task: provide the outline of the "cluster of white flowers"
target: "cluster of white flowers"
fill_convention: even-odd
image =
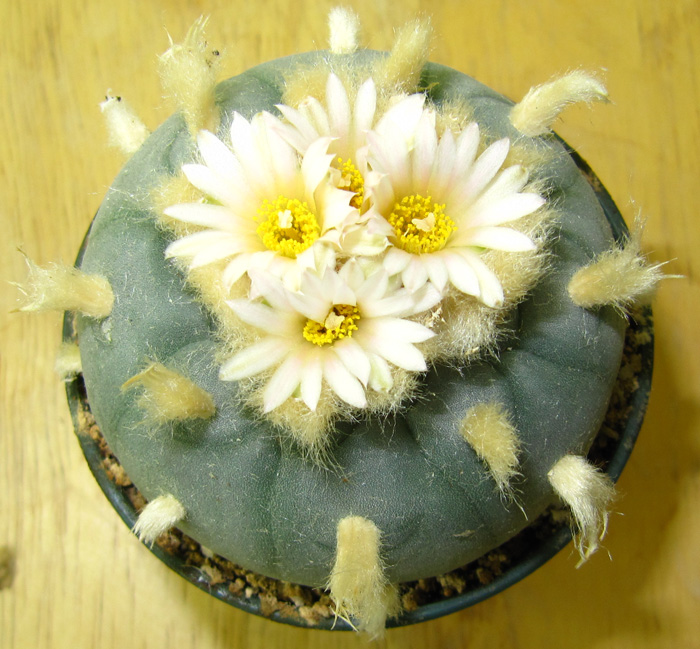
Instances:
[[[205,196],[200,202],[173,205],[164,211],[169,217],[198,227],[196,231],[171,243],[165,254],[186,260],[192,268],[225,261],[222,279],[227,289],[244,280],[250,287],[247,299],[232,299],[227,303],[240,319],[260,335],[222,364],[220,375],[223,381],[265,376],[263,404],[268,413],[295,396],[315,411],[324,385],[348,405],[365,408],[368,391],[390,392],[395,368],[417,373],[428,369],[419,345],[436,334],[415,317],[436,307],[448,292],[463,294],[494,308],[505,299],[500,281],[481,257],[485,249],[520,252],[536,248],[531,238],[506,225],[539,209],[546,200],[527,188],[528,173],[520,164],[503,168],[510,144],[508,138],[496,141],[480,152],[480,132],[475,122],[456,134],[448,130],[438,134],[435,111],[426,105],[423,93],[399,97],[378,117],[376,88],[371,78],[362,84],[351,101],[344,85],[334,73],[328,76],[325,104],[311,96],[297,108],[279,105],[281,118],[262,112],[249,121],[235,113],[228,145],[206,130],[196,138],[202,163],[183,165],[185,177]]]

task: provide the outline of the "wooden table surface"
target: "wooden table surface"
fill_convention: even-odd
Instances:
[[[172,109],[162,100],[154,63],[168,45],[166,29],[178,39],[201,13],[211,13],[209,40],[227,52],[223,70],[228,77],[264,60],[326,46],[327,0],[196,1],[38,0],[1,3],[0,75],[0,218],[4,232],[0,254],[0,394],[0,543],[14,559],[14,579],[0,590],[0,648],[189,648],[363,647],[358,637],[291,628],[241,613],[187,584],[146,551],[126,529],[93,480],[74,437],[62,386],[51,370],[60,335],[61,315],[9,313],[17,304],[17,290],[8,282],[25,278],[21,249],[38,262],[72,261],[87,226],[123,159],[107,146],[98,104],[108,87],[126,96],[151,128],[163,121]],[[666,270],[685,277],[664,282],[656,300],[656,364],[651,402],[636,450],[620,482],[619,516],[613,516],[605,550],[578,571],[568,549],[527,579],[490,601],[440,620],[387,633],[386,647],[565,647],[593,649],[700,648],[700,355],[697,341],[700,295],[695,268],[700,258],[700,119],[700,77],[700,3],[692,0],[658,1],[455,0],[423,1],[350,0],[363,22],[366,44],[379,49],[390,46],[393,28],[418,12],[432,16],[436,34],[432,59],[462,70],[513,98],[520,98],[530,85],[572,68],[604,69],[613,104],[569,109],[557,130],[589,161],[629,219],[639,210],[646,216],[645,247],[653,261],[670,260]]]

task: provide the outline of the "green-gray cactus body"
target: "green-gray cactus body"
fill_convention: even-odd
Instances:
[[[173,493],[188,513],[180,528],[211,550],[247,568],[277,578],[314,586],[326,584],[333,564],[338,522],[350,514],[372,520],[382,533],[382,550],[389,581],[400,582],[440,574],[473,560],[511,537],[557,498],[546,474],[564,454],[585,454],[601,424],[620,363],[625,320],[611,308],[586,309],[573,305],[566,288],[573,273],[613,245],[613,234],[594,192],[560,143],[552,137],[537,138],[532,143],[548,160],[536,170],[558,215],[548,242],[548,270],[509,317],[496,354],[463,365],[438,364],[421,377],[418,395],[394,415],[337,423],[330,448],[332,462],[322,467],[281,436],[279,430],[240,398],[238,383],[220,381],[217,324],[164,251],[173,237],[159,226],[152,205],[152,188],[196,158],[196,148],[181,116],[174,115],[152,135],[118,175],[94,221],[82,261],[82,270],[108,278],[116,299],[110,316],[102,320],[79,316],[78,336],[89,403],[106,439],[135,484],[148,499]],[[182,373],[213,396],[217,411],[213,418],[174,423],[167,434],[156,434],[145,425],[137,391],[120,389],[152,359]],[[471,406],[491,402],[503,403],[522,445],[513,501],[504,500],[485,464],[459,433],[460,423]],[[465,101],[489,138],[522,138],[507,119],[512,103],[462,73],[428,63],[421,81],[433,103]],[[236,110],[247,118],[280,102],[285,69],[324,60],[321,52],[264,64],[219,85],[217,92],[223,133]],[[377,55],[365,52],[355,55],[362,62]]]

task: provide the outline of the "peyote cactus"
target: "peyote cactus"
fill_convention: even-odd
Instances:
[[[35,271],[51,286],[42,304],[75,310],[80,363],[92,412],[114,454],[148,502],[135,528],[148,543],[174,524],[213,552],[269,577],[329,589],[337,611],[375,635],[398,610],[397,583],[441,574],[464,564],[507,541],[560,497],[571,507],[583,559],[595,551],[606,526],[612,482],[584,459],[604,416],[618,372],[626,326],[624,307],[651,292],[659,273],[640,259],[635,239],[617,240],[593,189],[549,126],[567,102],[605,98],[605,90],[593,77],[576,72],[533,90],[516,105],[465,75],[425,60],[428,29],[420,23],[403,30],[390,54],[358,49],[351,14],[333,13],[330,49],[263,64],[215,86],[216,54],[205,45],[202,22],[162,57],[164,84],[182,109],[151,135],[115,98],[103,106],[120,144],[133,155],[111,187],[90,229],[78,270]]]

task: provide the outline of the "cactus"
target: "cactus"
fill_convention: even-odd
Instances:
[[[594,552],[606,526],[613,484],[584,458],[601,424],[616,380],[627,322],[621,309],[632,301],[625,273],[639,273],[630,284],[652,288],[659,274],[616,240],[595,193],[550,127],[567,102],[605,98],[605,90],[595,78],[578,72],[536,89],[517,105],[460,72],[425,61],[429,29],[421,22],[403,29],[388,55],[358,48],[356,22],[350,13],[332,14],[331,49],[266,63],[216,85],[216,56],[203,38],[204,20],[161,58],[164,85],[181,109],[151,135],[126,106],[112,97],[104,107],[113,139],[129,153],[141,143],[113,183],[87,235],[79,271],[61,271],[73,284],[45,289],[52,294],[98,285],[109,296],[90,311],[89,296],[73,301],[80,362],[91,410],[112,451],[147,501],[135,530],[149,544],[173,524],[218,555],[269,577],[330,590],[338,612],[375,636],[398,610],[397,584],[444,573],[483,555],[512,537],[560,497],[573,509],[582,558]],[[606,279],[597,294],[578,299],[597,266]],[[57,302],[39,297],[29,300],[28,310]]]

